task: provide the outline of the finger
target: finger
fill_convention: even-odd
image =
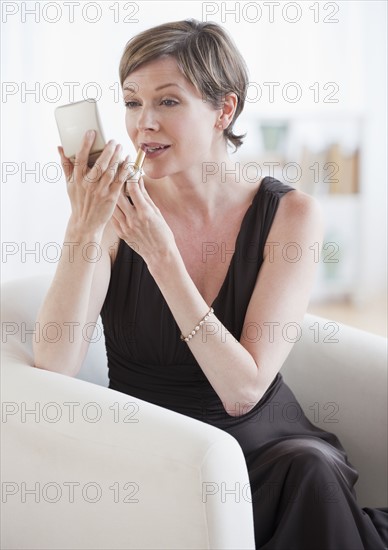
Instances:
[[[152,204],[154,204],[145,186],[143,176],[141,176],[139,180],[139,183],[140,189],[142,193],[146,200],[147,200]]]
[[[139,188],[142,195],[146,203],[150,206],[155,210],[156,209],[157,211],[157,207],[150,196],[145,186],[143,176],[141,176],[138,182]]]
[[[113,193],[118,193],[124,190],[124,186],[128,175],[129,165],[130,167],[129,155],[127,155],[123,162],[119,164],[118,169],[114,178],[111,184],[111,189]]]
[[[148,203],[143,194],[139,184],[139,180],[132,179],[128,180],[127,179],[125,192],[130,196],[135,207],[136,208],[144,208]]]
[[[105,145],[104,149],[92,168],[88,174],[88,181],[96,183],[99,182],[102,177],[109,167],[113,157],[116,151],[116,142],[112,139]]]
[[[128,154],[124,161],[120,166],[114,184],[112,184],[112,189],[115,188],[115,190],[123,190],[126,194],[126,187],[127,183],[133,174],[133,163],[131,163],[129,155]]]
[[[95,130],[90,130],[85,133],[81,148],[76,154],[75,159],[75,166],[74,170],[76,177],[83,176],[87,171],[87,167],[90,151],[94,142],[96,134]]]
[[[116,205],[112,216],[116,221],[116,222],[120,224],[120,225],[126,223],[127,218],[126,217],[125,213],[119,205]]]
[[[127,171],[127,175],[126,180],[129,184],[129,182],[133,182],[134,184],[138,184],[138,182],[141,176],[141,171],[134,166],[133,162],[129,162]]]
[[[100,176],[99,181],[101,186],[107,186],[111,185],[115,181],[118,176],[118,170],[121,164],[121,160],[122,148],[121,144],[117,144],[113,150],[113,154],[108,165],[106,169]],[[103,169],[103,167],[100,163],[97,169],[99,171]]]
[[[69,158],[65,156],[62,146],[58,146],[57,149],[59,154],[61,158],[61,163],[64,173],[66,180],[68,181],[70,180],[73,173],[74,168],[73,164]]]
[[[134,209],[134,205],[132,201],[130,196],[126,195],[124,192],[120,192],[117,203],[117,206],[128,216],[129,216],[133,213]]]

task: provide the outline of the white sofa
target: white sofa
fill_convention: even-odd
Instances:
[[[1,547],[8,549],[115,549],[218,549],[249,550],[255,547],[248,475],[243,455],[238,443],[228,434],[209,425],[109,389],[102,328],[97,329],[80,375],[75,378],[33,368],[32,333],[38,309],[50,283],[50,277],[41,276],[4,283],[2,287],[2,353],[1,376],[2,398],[2,472]],[[286,381],[292,388],[311,421],[338,435],[360,475],[356,488],[361,506],[385,506],[387,501],[387,380],[385,339],[326,319],[305,315],[301,338],[294,346],[282,370]]]

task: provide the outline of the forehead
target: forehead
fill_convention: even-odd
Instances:
[[[183,74],[179,68],[176,59],[170,56],[156,59],[143,64],[128,75],[124,81],[123,88],[130,87],[155,87],[159,84],[171,83],[175,83],[187,89],[192,88],[191,84]]]

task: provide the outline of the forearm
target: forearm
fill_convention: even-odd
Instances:
[[[34,360],[37,367],[70,375],[75,375],[80,365],[81,353],[85,337],[85,328],[88,320],[88,309],[93,278],[96,268],[97,262],[102,260],[96,255],[101,253],[101,247],[102,231],[84,232],[81,227],[76,227],[70,219],[66,230],[61,257],[54,277],[36,320],[36,332],[33,339]],[[92,327],[89,328],[87,337],[91,337]]]
[[[260,375],[258,366],[249,352],[234,337],[219,320],[214,313],[187,344],[229,414],[234,416],[248,412],[264,393],[271,381]],[[210,305],[205,302],[188,273],[179,252],[175,250],[161,261],[151,262],[148,266],[166,301],[183,335],[187,336],[210,309]]]

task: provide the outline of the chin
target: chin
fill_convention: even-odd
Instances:
[[[144,170],[146,177],[147,177],[152,180],[159,180],[164,178],[173,176],[177,174],[183,170],[179,170],[172,168],[155,166],[150,168],[145,168]]]
[[[145,172],[145,177],[149,180],[153,181],[157,181],[162,179],[169,175],[169,174],[164,172],[158,171],[154,170],[156,171]]]

